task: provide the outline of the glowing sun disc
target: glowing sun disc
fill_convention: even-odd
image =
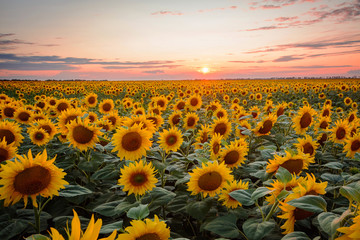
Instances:
[[[205,74],[210,72],[208,71],[210,71],[208,67],[203,67],[201,70],[202,73]]]

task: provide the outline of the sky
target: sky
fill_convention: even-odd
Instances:
[[[241,0],[104,0],[0,0],[0,79],[39,79],[130,80],[226,79],[243,78],[299,77],[360,76],[360,0],[259,0],[253,1]]]

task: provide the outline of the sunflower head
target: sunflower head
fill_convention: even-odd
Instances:
[[[223,202],[222,204],[227,207],[229,208],[233,208],[234,209],[240,206],[241,208],[242,204],[230,196],[229,194],[234,191],[242,189],[248,189],[248,182],[242,182],[242,180],[241,180],[238,182],[235,181],[227,182],[224,189],[222,189],[219,195],[219,199],[218,200]]]
[[[298,143],[294,145],[297,147],[297,148],[299,152],[303,152],[304,154],[308,154],[312,157],[315,156],[316,150],[318,148],[319,144],[308,135],[305,135],[305,139],[301,138],[298,138]]]
[[[308,155],[301,152],[296,155],[292,155],[291,153],[286,151],[286,156],[283,156],[275,155],[274,159],[270,160],[266,168],[266,172],[270,173],[277,172],[278,168],[282,167],[286,169],[292,174],[297,174],[295,175],[301,174],[302,170],[307,169],[309,164],[314,162],[314,158],[313,158]]]
[[[267,116],[257,125],[257,126],[254,130],[255,135],[259,136],[266,135],[270,134],[270,132],[277,119],[278,118],[274,115],[276,114],[271,114]]]
[[[220,161],[225,163],[226,166],[230,168],[234,168],[238,167],[245,162],[246,158],[244,157],[247,155],[248,149],[246,145],[242,145],[237,142],[238,141],[234,141],[224,149],[221,150],[220,157],[221,155]]]
[[[5,137],[0,143],[0,163],[10,159],[14,157],[17,149],[14,147],[14,143],[8,144],[7,143],[5,139]]]
[[[333,142],[343,144],[350,132],[349,124],[348,124],[347,120],[338,120],[335,124],[334,128],[330,131],[332,132],[330,136],[330,137]]]
[[[210,146],[211,158],[212,160],[216,160],[220,154],[221,146],[221,140],[224,138],[219,134],[214,134],[210,142]]]
[[[181,120],[182,116],[182,115],[181,111],[174,111],[169,117],[168,121],[171,127],[178,126]]]
[[[164,131],[160,133],[159,142],[159,146],[167,152],[167,153],[171,151],[177,151],[180,147],[183,142],[181,131],[175,127],[172,128],[168,130],[162,130]]]
[[[293,119],[293,121],[295,124],[295,126],[294,127],[297,134],[303,134],[306,132],[307,128],[311,126],[313,122],[313,116],[317,115],[316,114],[316,112],[314,109],[307,105],[306,105],[300,109],[297,116]]]
[[[222,136],[225,140],[228,137],[231,131],[231,122],[226,118],[222,118],[218,119],[215,119],[214,122],[211,127],[213,135],[218,134]]]
[[[197,114],[195,113],[190,113],[192,112],[188,113],[187,113],[184,120],[184,127],[186,130],[191,129],[195,129],[198,121],[199,121],[199,118]]]
[[[346,156],[349,157],[353,158],[355,155],[355,153],[360,153],[360,134],[358,133],[351,137],[346,140],[345,141],[344,152],[346,152]]]
[[[24,137],[21,134],[21,129],[18,124],[17,124],[14,122],[4,121],[0,121],[0,140],[1,142],[4,138],[7,143],[8,144],[12,144],[15,146],[13,147],[17,147],[21,144]]]
[[[100,131],[100,127],[98,127],[90,123],[88,119],[86,119],[83,121],[79,117],[74,121],[72,121],[69,125],[68,123],[68,127],[69,133],[68,131],[67,137],[71,145],[81,151],[83,151],[94,147],[97,142],[99,141],[98,136],[102,136],[102,132]]]
[[[49,142],[50,138],[49,134],[43,129],[35,126],[33,126],[29,128],[28,129],[29,136],[33,144],[35,144],[39,146],[41,146],[45,145]]]

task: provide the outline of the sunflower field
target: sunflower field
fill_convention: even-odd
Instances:
[[[333,239],[360,239],[360,134],[358,108],[360,101],[360,79],[293,79],[289,80],[107,81],[0,81],[0,240],[26,240],[167,240],[243,239],[247,240],[276,239]]]

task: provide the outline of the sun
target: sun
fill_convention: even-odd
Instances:
[[[209,71],[211,70],[207,67],[203,67],[200,71],[204,74],[211,72]]]

